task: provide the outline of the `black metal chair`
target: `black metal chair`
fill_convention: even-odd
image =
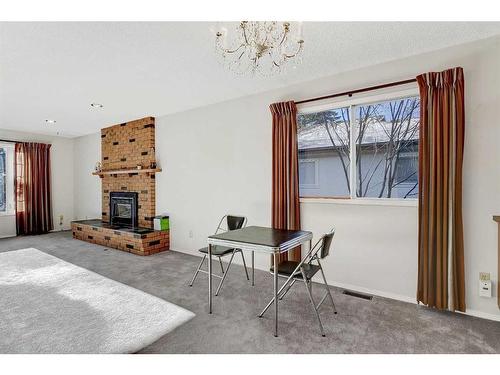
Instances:
[[[308,293],[309,299],[314,309],[320,328],[322,336],[326,336],[325,335],[319,313],[319,309],[326,298],[328,297],[333,307],[334,314],[338,314],[320,261],[328,256],[331,244],[335,231],[333,228],[329,233],[323,235],[300,262],[294,261],[284,261],[278,265],[278,276],[287,279],[278,292],[278,299],[281,300],[295,283],[297,281],[303,281]],[[326,291],[320,302],[316,306],[312,293],[312,277],[320,271]],[[274,297],[259,315],[261,318],[274,301]],[[271,266],[271,272],[274,272],[274,268]]]
[[[221,279],[215,294],[217,296],[221,289],[233,260],[235,254],[240,252],[242,258],[247,280],[249,280],[249,277],[243,252],[241,249],[231,248],[223,246],[212,246],[212,256],[217,257],[219,261],[222,273],[222,276],[212,273],[213,276]],[[224,215],[220,221],[215,232],[215,234],[228,231],[240,229],[245,227],[247,221],[246,217],[229,215]],[[208,255],[208,246],[198,250],[198,251],[204,254],[202,259],[189,285],[191,288],[199,272],[208,273],[208,271],[202,269],[203,264]],[[221,258],[231,255],[229,262],[226,269],[224,269]]]

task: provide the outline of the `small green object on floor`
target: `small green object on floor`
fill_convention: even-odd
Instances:
[[[157,230],[165,231],[169,230],[169,216],[161,215],[159,216],[155,216],[154,219],[154,229]]]

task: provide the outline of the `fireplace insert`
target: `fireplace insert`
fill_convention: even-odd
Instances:
[[[132,227],[137,227],[138,207],[137,201],[138,201],[138,192],[110,192],[110,225],[114,225]]]

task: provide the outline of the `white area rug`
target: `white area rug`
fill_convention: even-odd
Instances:
[[[138,351],[194,317],[194,313],[161,299],[66,262],[33,248],[0,253],[0,353],[130,353]]]

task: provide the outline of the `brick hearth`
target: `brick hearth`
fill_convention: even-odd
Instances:
[[[150,229],[120,229],[118,230],[99,220],[83,220],[72,222],[72,228],[73,238],[129,252],[138,255],[151,255],[169,249],[169,231],[157,231]]]

